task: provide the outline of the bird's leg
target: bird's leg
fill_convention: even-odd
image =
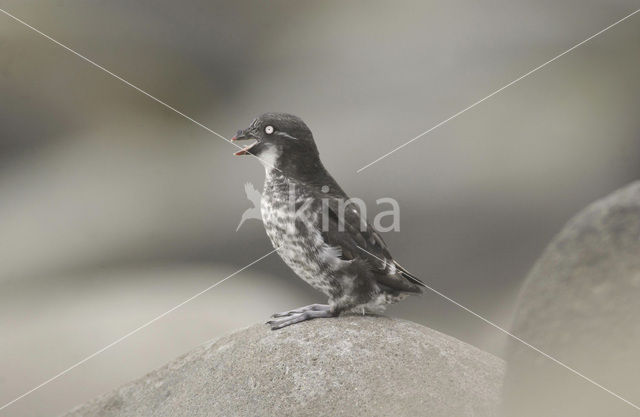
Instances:
[[[329,318],[337,315],[329,310],[308,310],[301,313],[297,313],[292,315],[283,317],[278,319],[274,319],[267,322],[267,324],[271,325],[271,329],[275,330],[283,328],[293,324],[317,318]]]
[[[307,311],[322,311],[329,310],[330,306],[326,304],[313,304],[306,306],[302,307],[292,310],[273,314],[271,317],[274,318],[284,317],[296,314],[303,313]]]
[[[317,310],[308,309],[308,310],[278,318],[273,319],[267,322],[267,324],[271,325],[271,329],[276,330],[297,323],[317,318],[328,318],[337,316],[339,312],[328,308],[327,309]]]

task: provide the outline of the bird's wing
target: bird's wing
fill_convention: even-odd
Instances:
[[[393,290],[415,292],[420,292],[418,286],[425,286],[421,281],[395,262],[382,238],[365,219],[361,214],[357,204],[351,203],[344,199],[324,196],[323,197],[328,199],[328,227],[322,231],[323,238],[328,245],[340,249],[344,260],[363,259],[369,266],[379,284],[388,287]],[[341,217],[345,219],[341,228]]]
[[[247,198],[259,207],[259,203],[261,199],[261,193],[254,187],[252,183],[248,182],[245,185],[245,191]]]

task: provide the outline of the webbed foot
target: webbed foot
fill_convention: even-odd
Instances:
[[[273,314],[274,319],[270,320],[266,323],[271,326],[272,331],[297,323],[317,318],[327,318],[336,316],[336,314],[332,311],[328,305],[316,304],[308,306],[286,312]]]
[[[292,310],[273,314],[271,317],[274,318],[284,317],[308,311],[326,311],[330,310],[329,305],[325,304],[313,304],[306,306],[302,307]]]

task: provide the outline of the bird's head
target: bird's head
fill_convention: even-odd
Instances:
[[[275,168],[284,172],[285,170],[294,172],[310,164],[314,165],[319,163],[318,151],[311,132],[307,126],[299,117],[284,113],[265,113],[254,120],[247,128],[239,130],[231,140],[235,141],[246,140],[254,140],[254,142],[234,154],[237,155],[255,155],[267,169]]]

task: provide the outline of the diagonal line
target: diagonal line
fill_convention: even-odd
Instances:
[[[156,97],[118,75],[69,47],[46,34],[6,11],[0,8],[0,12],[25,26],[54,43],[68,51],[97,68],[101,70],[165,107],[209,132],[231,144],[239,149],[244,149],[242,146],[238,145],[210,128]],[[255,155],[248,154],[258,159],[263,163],[272,168],[279,170],[270,163]]]
[[[640,11],[640,8],[596,33],[565,51],[535,68],[481,99],[425,131],[403,144],[398,146],[385,154],[357,170],[356,172],[359,173],[376,163],[408,145],[413,142],[450,121],[459,116],[509,87],[513,85],[570,52],[631,17]]]
[[[0,410],[2,410],[55,380],[98,355],[114,346],[143,329],[164,317],[188,303],[201,295],[214,288],[241,272],[257,263],[277,251],[278,247],[226,277],[189,298],[149,321],[133,330],[116,340],[90,355],[33,388],[0,407]]]
[[[276,248],[242,268],[191,297],[97,351],[2,406],[0,411],[34,392],[131,336],[203,294],[270,255],[280,248]],[[621,19],[525,74],[457,113],[370,163],[359,169],[358,173],[439,127],[481,103],[575,49],[611,28],[626,20],[640,11],[639,9]],[[94,66],[103,71],[202,128],[237,147],[242,148],[208,127],[114,73],[16,17],[0,8],[1,12]],[[551,360],[638,410],[640,408],[636,405],[558,360],[462,305],[438,291],[425,284],[427,288],[490,325]],[[358,248],[380,260],[381,259],[358,246]],[[251,155],[259,159],[256,155]]]
[[[552,361],[592,384],[636,409],[640,411],[640,406],[637,405],[619,395],[576,370],[532,345],[519,337],[511,333],[498,325],[478,314],[447,296],[439,291],[423,283],[426,288],[462,309],[476,317],[500,331]],[[386,262],[373,254],[357,245],[356,245],[359,249],[384,263]]]
[[[111,343],[57,374],[33,388],[0,407],[0,410],[2,410],[55,380],[98,355],[114,346],[143,329],[157,321],[201,295],[265,258],[278,250],[278,247],[242,268],[198,293],[144,324],[133,330]],[[240,149],[244,148],[234,143],[205,125],[201,123],[128,81],[60,42],[4,10],[0,8],[0,12],[25,26],[92,65],[110,75],[160,104],[211,133],[235,146]],[[256,156],[251,154],[266,165],[274,169],[279,170],[271,164]]]

